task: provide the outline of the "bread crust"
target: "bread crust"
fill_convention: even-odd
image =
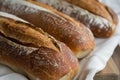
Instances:
[[[102,17],[105,18],[111,22],[113,22],[112,18],[110,14],[106,9],[105,5],[104,5],[97,0],[65,0],[68,1],[70,3],[80,7],[94,14]],[[94,5],[93,6],[93,4],[94,4]]]
[[[9,1],[10,0],[2,0],[0,1],[1,7],[0,5],[0,10],[13,14],[28,21],[33,24],[37,27],[41,28],[46,32],[53,36],[54,37],[58,40],[62,41],[63,42],[68,46],[69,46],[71,50],[76,54],[74,55],[79,55],[79,58],[83,57],[89,54],[93,49],[95,44],[94,43],[94,38],[90,30],[83,25],[84,24],[79,23],[73,19],[63,14],[48,6],[41,3],[35,2],[36,1],[25,0],[27,1],[21,0],[23,1],[17,0],[18,1],[13,0]],[[85,51],[88,50],[86,54],[83,56],[80,55],[84,55],[80,53]]]
[[[50,36],[44,35],[45,33],[36,28],[32,25],[28,23],[23,23],[23,22],[12,19],[9,18],[4,16],[0,16],[0,56],[0,63],[7,65],[15,71],[25,75],[26,76],[32,80],[58,80],[70,73],[73,79],[77,72],[78,72],[79,66],[77,59],[69,48],[64,44],[63,43],[51,38],[48,37]],[[38,40],[38,43],[33,43],[37,41],[35,40]],[[35,36],[36,34],[40,36]],[[34,36],[32,36],[33,34],[34,31]],[[74,74],[71,74],[72,72]],[[28,44],[29,42],[29,46]],[[28,39],[25,39],[26,38]]]
[[[116,29],[116,27],[118,23],[118,18],[115,12],[107,6],[101,3],[97,0],[32,0],[35,1],[44,3],[53,7],[59,11],[72,17],[86,25],[86,26],[90,28],[93,33],[95,37],[105,38],[109,37],[113,35]],[[93,4],[95,5],[92,5]]]
[[[5,41],[0,42],[1,43],[0,48],[1,54],[0,54],[2,57],[1,56],[0,60],[4,62],[3,64],[5,64],[17,72],[19,72],[16,70],[20,70],[25,73],[27,77],[31,78],[31,80],[38,80],[36,79],[41,80],[41,79],[44,80],[57,80],[63,76],[64,75],[68,73],[69,71],[67,64],[62,60],[64,60],[60,54],[59,54],[55,51],[49,48],[41,47],[38,49],[34,50],[30,53],[26,54],[27,53],[26,50],[27,52],[26,48],[24,51],[23,47],[19,47],[19,45],[16,45],[16,43],[14,47],[12,43],[12,45],[9,44],[11,43],[5,42],[7,40],[3,39]],[[0,37],[0,40],[2,40],[2,37]],[[62,66],[63,65],[65,66]]]

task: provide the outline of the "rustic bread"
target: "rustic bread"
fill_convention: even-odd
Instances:
[[[118,18],[116,14],[112,9],[105,5],[101,3],[97,0],[31,0],[34,1],[41,2],[51,6],[58,10],[59,11],[72,17],[86,25],[86,26],[90,28],[94,35],[94,36],[102,38],[106,38],[112,36],[116,29],[116,27],[118,23]]]
[[[6,12],[13,14],[19,17],[28,21],[36,26],[36,27],[41,28],[46,32],[53,36],[54,37],[58,40],[64,42],[67,46],[71,47],[70,48],[75,54],[78,58],[82,58],[89,54],[93,49],[95,45],[94,43],[94,39],[93,35],[89,29],[82,24],[76,21],[68,16],[57,11],[49,6],[46,5],[35,1],[25,0],[0,0],[0,10]]]
[[[19,73],[23,74],[29,78],[31,80],[64,80],[65,78],[69,80],[72,80],[77,73],[79,69],[79,65],[77,59],[69,48],[64,44],[52,38],[45,33],[39,28],[39,29],[28,23],[23,23],[27,21],[25,21],[20,19],[12,15],[6,13],[0,12],[0,52],[0,63],[7,65],[15,71]],[[10,16],[10,17],[7,16],[11,15]],[[18,21],[19,20],[21,21]]]

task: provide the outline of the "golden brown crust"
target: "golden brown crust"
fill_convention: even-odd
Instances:
[[[11,13],[26,20],[30,22],[36,26],[41,28],[46,32],[53,36],[57,39],[63,42],[68,46],[77,54],[79,53],[81,55],[79,52],[88,50],[89,48],[89,52],[86,54],[88,54],[93,50],[94,46],[94,38],[90,30],[84,26],[85,25],[80,24],[74,20],[67,16],[63,14],[58,12],[52,8],[48,6],[41,3],[40,3],[33,1],[28,0],[26,1],[14,1],[8,2],[7,0],[3,1],[5,0],[1,1],[0,0],[1,6],[1,10],[6,12]],[[9,9],[7,8],[8,6],[9,8]],[[3,3],[5,4],[2,4]],[[36,6],[37,5],[39,6]]]
[[[101,3],[97,0],[65,0],[69,2],[70,2],[70,3],[80,7],[94,14],[102,17],[108,20],[108,21],[112,24],[107,26],[105,25],[103,29],[98,28],[98,26],[91,26],[91,29],[95,36],[98,37],[103,37],[103,38],[112,36],[116,29],[116,27],[118,23],[118,18],[116,14],[112,9]],[[93,4],[95,5],[92,5]],[[111,27],[112,26],[114,27]]]
[[[112,36],[112,35],[115,31],[116,28],[112,29],[111,27],[107,27],[100,29],[96,26],[93,26],[90,28],[94,34],[95,37],[103,38],[107,38],[111,36]]]
[[[114,11],[113,10],[109,8],[105,5],[101,3],[97,0],[35,0],[33,1],[40,2],[41,2],[51,6],[57,10],[72,17],[86,25],[86,26],[90,28],[93,33],[95,37],[106,38],[112,36],[116,29],[116,27],[118,23],[118,18]]]
[[[79,65],[78,63],[77,65],[77,59],[75,60],[73,56],[75,55],[70,53],[72,52],[67,48],[69,47],[64,46],[66,45],[60,42],[58,42],[59,48],[60,46],[60,51],[68,63],[68,65],[72,66],[68,68],[71,70],[70,75],[70,80],[73,80],[74,78],[78,72],[80,66]],[[67,50],[69,51],[66,51]],[[69,53],[69,54],[68,55],[68,53]]]
[[[52,35],[57,39],[67,44],[74,52],[78,52],[82,50],[91,49],[92,49],[94,45],[93,41],[94,43],[94,40],[89,31],[90,30],[85,29],[87,28],[83,26],[85,25],[80,25],[80,27],[76,27],[79,25],[75,26],[73,23],[73,25],[68,22],[69,21],[62,21],[59,17],[55,17],[52,15],[45,12],[41,12],[37,13],[34,16],[34,14],[28,16],[30,16],[29,19],[30,22],[41,28],[48,33]],[[38,15],[37,14],[40,14],[40,16]],[[24,16],[26,16],[25,14]],[[44,18],[45,20],[43,20]],[[40,18],[37,18],[38,17]],[[45,18],[46,16],[46,19]],[[39,25],[40,24],[42,25]]]
[[[49,38],[40,33],[40,32],[28,27],[29,26],[25,26],[27,25],[23,23],[20,23],[11,19],[9,20],[10,19],[6,19],[3,17],[4,18],[0,17],[0,32],[6,36],[7,37],[16,39],[20,42],[27,45],[32,45],[36,47],[40,47],[43,46],[51,48],[57,50],[54,46],[54,45]]]
[[[101,3],[97,0],[65,0],[69,2],[70,2],[70,3],[80,7],[84,9],[89,11],[90,12],[94,14],[102,17],[108,20],[112,23],[115,24],[115,27],[118,23],[118,18],[116,14],[111,8],[107,6],[102,3]],[[95,5],[92,5],[93,4]]]
[[[68,16],[61,13],[57,11],[51,7],[35,1],[27,0],[28,1],[35,4],[50,10],[56,14],[60,16],[66,20],[67,21],[62,20],[61,18],[56,16],[55,18],[55,16],[48,13],[42,12],[40,13],[39,11],[38,13],[40,16],[37,15],[36,18],[33,14],[31,15],[30,15],[32,20],[35,20],[36,19],[35,23],[34,21],[29,21],[39,27],[40,22],[39,21],[42,21],[43,18],[46,17],[46,21],[43,23],[46,23],[40,26],[43,30],[52,35],[57,39],[63,42],[72,49],[72,50],[78,58],[80,58],[84,57],[90,53],[93,49],[95,44],[94,43],[94,39],[92,34],[83,24],[79,23],[73,19]],[[83,56],[80,55],[83,55],[79,53],[86,51],[88,50],[87,54]],[[47,23],[48,22],[47,19],[51,22]],[[58,31],[60,30],[63,32]],[[37,14],[36,12],[35,16]],[[28,21],[30,20],[29,18]],[[39,22],[39,24],[37,23]],[[37,18],[38,17],[40,18]],[[32,19],[33,18],[35,19]],[[78,55],[80,56],[77,56]]]
[[[110,7],[106,6],[105,6],[107,10],[111,16],[114,24],[116,25],[114,26],[117,26],[119,19],[118,21],[118,16],[116,14]]]
[[[7,41],[8,42],[4,42],[6,41],[4,38],[2,42],[2,37],[0,37],[1,42],[0,47],[1,56],[0,60],[7,64],[10,64],[6,66],[8,66],[11,65],[16,67],[16,68],[20,69],[26,73],[26,74],[30,74],[35,77],[31,80],[35,80],[35,78],[38,78],[44,80],[57,80],[59,79],[67,73],[69,72],[68,66],[65,62],[63,58],[60,54],[53,50],[49,48],[41,47],[38,49],[28,54],[26,54],[26,53],[23,49],[23,47],[19,47],[19,45],[17,44],[13,45],[12,43],[12,45]],[[25,75],[29,77],[31,75]],[[26,48],[25,50],[27,51]]]
[[[107,19],[111,22],[113,22],[112,18],[110,14],[106,9],[105,5],[104,5],[97,0],[65,0],[69,2],[70,2],[70,3],[80,7],[86,10],[87,10],[92,13],[99,16],[103,17]]]
[[[20,73],[21,73],[21,72],[27,76],[31,79],[34,80],[38,79],[43,80],[58,80],[64,76],[69,73],[73,73],[73,75],[70,75],[74,77],[77,72],[77,71],[79,68],[78,62],[76,57],[74,56],[72,52],[67,46],[62,43],[57,41],[53,43],[51,39],[53,38],[48,38],[48,36],[43,35],[40,31],[35,29],[34,26],[31,25],[27,23],[24,23],[17,21],[4,17],[2,17],[0,16],[0,55],[0,63],[6,64],[6,65],[10,67],[14,70]],[[36,46],[30,45],[26,45],[26,43],[33,44]],[[33,34],[34,31],[34,35],[36,34],[40,36],[32,36]],[[38,44],[34,43],[37,39],[38,41]],[[45,42],[44,41],[44,39],[46,39]],[[24,38],[28,37],[27,38],[27,39]],[[39,43],[41,44],[39,45],[38,46]],[[44,43],[44,44],[42,44],[40,43]],[[57,45],[57,46],[55,45],[56,43]],[[20,69],[20,72],[19,71]]]

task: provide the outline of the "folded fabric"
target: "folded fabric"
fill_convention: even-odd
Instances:
[[[0,80],[28,80],[28,79],[21,75],[17,73],[10,73],[12,74],[8,74],[0,77]]]
[[[81,66],[82,64],[81,70],[77,79],[78,80],[93,80],[94,77],[96,73],[100,71],[105,68],[106,65],[108,61],[112,55],[116,47],[119,43],[120,37],[120,31],[119,33],[120,29],[120,25],[117,29],[117,33],[116,31],[115,35],[108,39],[96,39],[96,47],[92,53],[92,54],[87,57],[83,60],[81,62]]]

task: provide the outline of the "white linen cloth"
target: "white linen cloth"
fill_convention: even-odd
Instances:
[[[105,39],[97,39],[96,37],[96,40],[95,38],[96,46],[93,52],[91,53],[93,54],[91,54],[80,62],[81,68],[81,70],[79,74],[81,74],[77,77],[79,77],[79,80],[93,80],[93,78],[98,71],[100,71],[105,68],[107,62],[110,58],[112,55],[114,51],[114,50],[119,43],[120,41],[120,21],[116,32],[111,38]],[[0,65],[0,80],[28,80],[27,78],[20,74],[13,72],[12,70],[5,66],[1,64]],[[119,20],[120,18],[120,0],[99,0],[103,2],[115,10],[115,11],[119,16]],[[76,79],[78,80],[78,78]]]

